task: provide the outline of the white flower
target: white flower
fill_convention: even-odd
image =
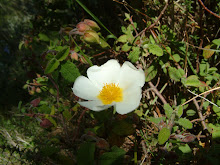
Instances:
[[[141,88],[144,86],[145,80],[145,75],[142,69],[135,68],[133,64],[127,61],[121,66],[120,65],[117,60],[112,60],[107,61],[107,62],[101,66],[96,65],[91,67],[87,70],[87,74],[88,78],[84,76],[79,76],[76,80],[73,86],[72,90],[75,95],[88,101],[79,102],[80,105],[85,107],[94,111],[100,111],[108,108],[115,105],[116,111],[120,114],[126,114],[136,109],[139,105],[142,96],[142,92]]]

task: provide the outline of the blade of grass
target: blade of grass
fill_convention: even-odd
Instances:
[[[112,32],[108,30],[102,23],[89,9],[81,2],[79,1],[81,0],[76,0],[76,1],[89,15],[97,22],[109,33],[113,36],[114,39],[118,39],[117,38],[113,33],[110,33]]]

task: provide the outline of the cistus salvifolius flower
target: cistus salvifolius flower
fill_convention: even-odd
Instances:
[[[142,69],[137,69],[131,62],[126,61],[121,67],[117,60],[111,59],[104,64],[100,66],[95,65],[87,69],[87,74],[88,78],[84,76],[79,76],[76,80],[74,84],[72,89],[74,94],[79,97],[89,101],[83,101],[77,102],[82,106],[94,111],[100,111],[108,108],[114,105],[116,110],[119,114],[126,114],[134,110],[139,106],[142,95],[142,88],[145,83],[145,75]]]

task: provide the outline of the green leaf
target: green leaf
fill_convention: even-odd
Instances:
[[[64,115],[65,120],[67,120],[67,121],[71,119],[72,115],[71,114],[68,110],[64,110],[63,113],[63,117]]]
[[[122,35],[117,39],[117,43],[118,42],[126,43],[127,41],[127,35]]]
[[[196,111],[194,110],[190,109],[186,111],[187,116],[194,116],[196,113]]]
[[[103,165],[111,165],[122,164],[123,158],[126,152],[122,149],[117,147],[118,146],[114,146],[111,148],[111,152],[106,152],[101,155],[99,160],[98,164]]]
[[[50,115],[54,115],[55,113],[55,107],[54,104],[51,108],[51,110]]]
[[[148,46],[149,52],[157,56],[162,56],[163,54],[163,52],[162,47],[161,49],[158,45],[154,44],[148,44]]]
[[[68,81],[70,82],[74,82],[77,77],[80,76],[80,73],[77,67],[72,62],[68,61],[64,64],[62,65],[61,66],[61,71],[60,69],[61,74],[63,77],[64,78]]]
[[[220,46],[220,39],[215,39],[212,41],[215,45]]]
[[[155,77],[157,74],[157,66],[156,68],[155,64],[154,64],[149,67],[150,68],[145,69],[145,81],[148,82],[152,80],[154,77],[155,79]]]
[[[122,136],[130,135],[134,133],[135,131],[135,130],[132,123],[128,123],[127,121],[123,120],[119,121],[118,121],[114,123],[112,131],[116,134]]]
[[[216,106],[213,106],[213,110],[216,114],[216,115],[220,116],[220,108]],[[219,106],[220,106],[220,100],[218,100],[216,104]]]
[[[154,123],[157,124],[159,124],[161,120],[165,121],[165,117],[160,117],[156,118],[154,117],[150,117],[149,120]]]
[[[218,126],[216,126],[211,123],[210,124],[209,122],[208,127],[213,129],[209,131],[212,133],[212,138],[217,140],[220,139],[220,127]]]
[[[178,62],[180,61],[180,57],[179,54],[174,54],[172,59],[171,55],[170,57],[169,55],[169,60],[173,60],[173,57],[175,61]]]
[[[103,49],[110,48],[110,46],[106,41],[101,38],[100,39],[100,44],[99,44]]]
[[[205,76],[207,74],[209,67],[209,65],[207,61],[203,60],[202,60],[199,66],[200,74],[201,76]]]
[[[62,50],[57,53],[55,57],[58,61],[62,61],[66,59],[69,54],[70,48],[71,47],[64,47]]]
[[[194,75],[192,75],[186,78],[186,82],[183,84],[186,86],[190,86],[197,87],[201,86],[201,82],[199,81],[198,76]]]
[[[131,61],[132,62],[134,63],[138,61],[139,57],[139,56],[141,52],[139,47],[133,47],[131,52],[130,52],[128,57]]]
[[[161,129],[158,136],[158,141],[159,145],[162,145],[163,144],[169,139],[170,135],[170,130],[167,128],[165,127]]]
[[[80,165],[90,165],[94,164],[94,157],[95,147],[95,143],[89,142],[85,142],[81,144],[79,150],[78,148],[77,157],[77,164]]]
[[[183,106],[179,106],[177,109],[177,116],[180,118],[182,116],[183,112]]]
[[[51,40],[49,38],[46,34],[40,33],[38,34],[39,40],[47,42]]]
[[[210,58],[215,52],[216,51],[210,50],[205,50],[206,49],[210,49],[211,47],[211,45],[208,45],[203,48],[205,48],[203,51],[203,57],[206,59]]]
[[[57,59],[53,58],[48,62],[46,69],[45,70],[45,74],[48,74],[52,72],[56,69],[57,69],[60,64],[60,63]]]
[[[177,82],[180,81],[180,80],[183,76],[184,75],[184,71],[181,69],[177,69],[174,67],[169,67],[169,70],[168,68],[170,78]]]
[[[123,45],[121,49],[122,51],[127,52],[131,49],[132,46],[129,45],[129,43],[127,43]]]
[[[187,129],[192,129],[193,127],[192,123],[190,122],[191,121],[185,118],[181,118],[178,120],[178,124],[182,126]]]
[[[164,104],[164,107],[165,113],[168,119],[169,118],[170,118],[173,112],[173,110],[171,106],[167,103],[168,104]]]
[[[192,151],[188,144],[185,144],[178,147],[178,148],[182,153],[187,154],[192,152]]]

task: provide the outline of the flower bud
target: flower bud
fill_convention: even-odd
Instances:
[[[100,28],[97,23],[91,20],[87,19],[85,19],[84,22],[86,24],[92,28],[92,30],[99,31],[100,29]]]
[[[41,89],[38,87],[37,86],[36,91],[37,93],[41,93]]]
[[[79,32],[85,32],[87,30],[91,30],[91,27],[85,23],[83,22],[81,22],[76,25],[76,26]]]
[[[99,36],[98,35],[95,31],[91,30],[87,30],[86,32],[85,30],[84,36],[84,40],[89,43],[92,44],[100,44]]]
[[[78,53],[74,52],[76,51],[70,50],[70,58],[75,60],[78,61]]]

